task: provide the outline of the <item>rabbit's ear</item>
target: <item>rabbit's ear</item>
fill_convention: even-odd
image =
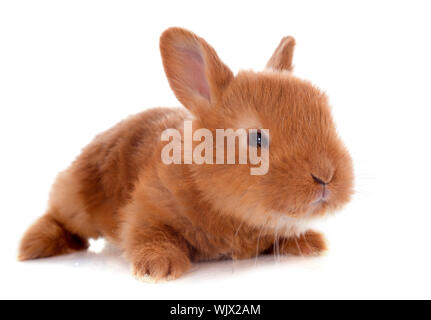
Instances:
[[[296,44],[294,38],[290,36],[283,38],[272,56],[265,67],[276,70],[285,70],[292,71],[293,69],[292,63],[295,44]]]
[[[206,43],[203,39],[188,31],[180,28],[170,28],[163,33],[160,39],[160,47],[164,68],[170,85],[176,96],[184,106],[194,112],[203,105],[208,106],[217,101],[221,96],[223,90],[230,82],[233,78],[232,72],[218,57],[214,49]]]

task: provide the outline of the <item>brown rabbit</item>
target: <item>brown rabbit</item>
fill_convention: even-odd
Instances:
[[[295,43],[292,37],[284,38],[269,61],[266,70],[262,72],[241,71],[235,76],[203,39],[184,29],[170,28],[163,33],[160,40],[160,49],[167,78],[176,96],[186,109],[157,108],[135,115],[96,137],[66,171],[60,173],[53,187],[47,212],[33,224],[23,237],[19,251],[19,260],[26,260],[64,254],[86,249],[90,238],[104,237],[120,246],[131,263],[136,277],[149,276],[154,279],[170,279],[179,277],[190,268],[191,262],[226,258],[241,259],[267,253],[314,255],[326,250],[324,236],[307,228],[307,223],[345,205],[351,197],[353,181],[352,161],[347,150],[337,135],[325,94],[311,84],[292,76],[292,59]],[[182,132],[186,120],[192,121],[193,129],[205,128],[212,132],[219,128],[269,129],[271,141],[268,162],[268,173],[259,175],[250,174],[251,164],[165,164],[161,159],[162,150],[167,144],[160,139],[164,129],[174,128]],[[251,147],[260,148],[256,141],[249,141]]]

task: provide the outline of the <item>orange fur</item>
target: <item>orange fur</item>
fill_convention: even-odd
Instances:
[[[87,240],[69,232],[61,223],[54,218],[52,212],[37,220],[24,235],[19,250],[19,260],[25,260],[34,259],[75,252],[76,251],[88,249],[88,242]]]
[[[352,193],[353,177],[351,158],[336,132],[325,94],[308,82],[295,78],[290,72],[292,65],[294,41],[291,37],[283,39],[268,64],[268,70],[259,73],[244,71],[235,76],[203,39],[183,29],[171,28],[162,35],[160,45],[165,71],[173,91],[187,109],[153,109],[131,117],[95,138],[65,172],[61,173],[53,187],[48,212],[27,231],[21,243],[19,258],[25,260],[62,254],[86,248],[88,238],[105,237],[121,246],[132,265],[135,275],[139,277],[150,276],[155,279],[177,278],[189,269],[191,262],[227,258],[241,259],[272,251],[278,241],[280,254],[317,254],[327,249],[324,239],[319,233],[309,230],[306,223],[348,203]],[[256,125],[270,130],[270,165],[267,175],[250,175],[250,165],[202,165],[190,164],[164,165],[160,157],[164,143],[160,139],[162,131],[170,127],[181,130],[185,119],[193,121],[193,129],[206,128],[213,132],[218,128],[237,128]],[[325,181],[329,197],[321,201],[314,201],[322,193],[322,187],[313,176]]]

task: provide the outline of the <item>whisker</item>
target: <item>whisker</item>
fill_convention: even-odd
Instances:
[[[238,235],[241,228],[245,223],[245,221],[249,219],[253,214],[253,213],[252,209],[248,215],[247,215],[246,219],[243,219],[240,224],[233,236],[231,243],[231,252],[232,268],[234,268],[235,263],[234,254],[236,238]]]
[[[294,237],[295,242],[298,250],[302,258],[303,256],[304,258],[304,256],[300,247],[298,241],[296,237]]]
[[[268,224],[269,220],[270,217],[268,216],[265,222],[260,229],[260,230],[257,241],[256,251],[255,262],[255,267],[257,264],[258,258],[260,254],[259,249],[260,243],[260,239],[262,235],[263,230],[265,229],[267,224]]]
[[[274,257],[275,261],[279,260],[280,253],[279,242],[279,237],[278,232],[280,227],[279,222],[281,218],[280,216],[277,221],[275,233],[274,240]]]

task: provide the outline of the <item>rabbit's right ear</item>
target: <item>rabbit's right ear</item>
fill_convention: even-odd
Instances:
[[[195,113],[202,107],[209,107],[220,98],[224,89],[230,82],[233,78],[232,72],[218,57],[214,49],[205,42],[205,40],[186,30],[179,28],[170,28],[163,33],[160,39],[160,47],[164,68],[171,87],[179,101],[187,108],[191,111]]]
[[[265,67],[274,70],[285,70],[292,71],[293,67],[292,63],[295,44],[296,44],[294,38],[290,36],[284,37],[281,41],[279,45]]]

